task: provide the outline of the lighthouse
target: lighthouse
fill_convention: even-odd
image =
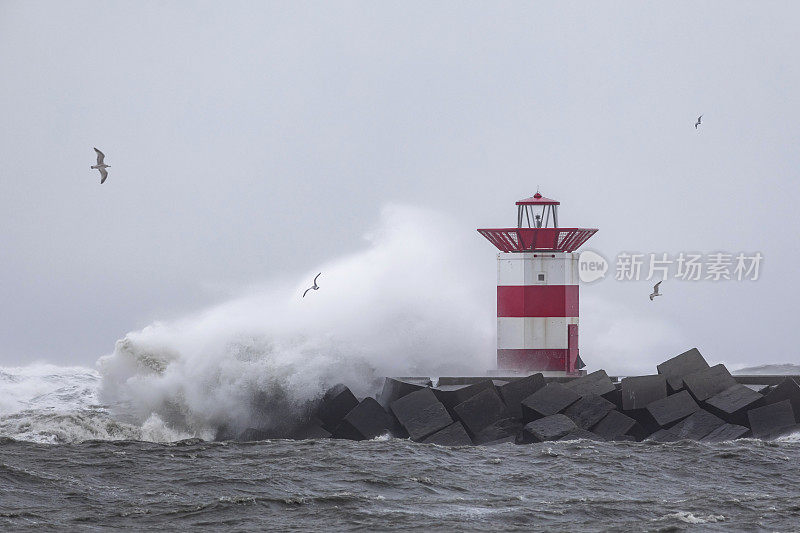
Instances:
[[[543,372],[549,375],[575,375],[583,365],[580,361],[578,348],[579,294],[578,248],[599,230],[590,228],[566,228],[558,226],[558,210],[560,202],[544,197],[538,192],[532,197],[517,201],[517,228],[483,229],[476,230],[497,247],[497,369],[521,372]]]

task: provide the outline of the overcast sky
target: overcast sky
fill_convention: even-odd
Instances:
[[[654,363],[695,345],[711,360],[732,363],[797,362],[796,321],[800,179],[800,6],[790,2],[577,3],[505,2],[23,2],[1,0],[0,19],[0,364],[21,365],[38,359],[63,364],[91,364],[127,332],[222,301],[252,285],[313,270],[317,264],[360,249],[386,203],[440,210],[480,242],[476,228],[514,225],[514,202],[537,191],[561,201],[560,224],[600,228],[587,246],[612,259],[620,252],[761,252],[765,259],[757,282],[664,282],[664,296],[652,304],[647,298],[652,282],[601,281],[581,288],[581,354],[586,361],[636,357]],[[469,259],[485,265],[488,286],[494,287],[495,249],[486,241]],[[104,151],[112,168],[104,186],[94,170],[93,145]],[[656,354],[642,341],[652,334],[666,336]],[[692,125],[701,112],[705,116],[699,133]]]

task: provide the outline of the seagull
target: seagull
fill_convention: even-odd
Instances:
[[[701,120],[703,115],[700,115],[697,119],[697,120],[694,126],[695,128],[696,130],[700,124],[701,126]]]
[[[304,298],[309,291],[312,290],[317,290],[320,288],[317,284],[317,279],[321,274],[321,272],[315,276],[312,287],[309,288],[305,290],[302,297]]]
[[[97,164],[90,167],[92,169],[96,169],[100,171],[101,177],[101,184],[103,184],[107,177],[108,173],[105,168],[110,168],[110,165],[106,165],[104,162],[104,154],[99,150],[95,147],[94,149],[97,154]]]
[[[659,292],[659,287],[663,280],[661,281],[660,281],[654,285],[654,292],[648,296],[652,302],[656,296],[660,296],[663,294]]]

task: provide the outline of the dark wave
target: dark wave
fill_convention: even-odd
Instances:
[[[773,442],[747,440],[716,444],[692,442],[657,443],[603,443],[580,441],[514,446],[449,448],[395,439],[365,442],[277,440],[246,444],[210,442],[195,439],[169,444],[132,441],[98,441],[52,446],[4,439],[0,446],[0,482],[4,491],[0,504],[0,528],[7,530],[33,529],[128,528],[145,531],[184,527],[208,530],[226,528],[249,531],[278,530],[439,530],[672,531],[696,528],[705,531],[754,530],[793,530],[800,521],[800,470],[794,467],[800,458],[800,443],[788,440]]]

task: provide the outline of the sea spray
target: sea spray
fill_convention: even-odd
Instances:
[[[390,206],[383,209],[380,224],[367,237],[367,249],[321,265],[314,265],[291,286],[274,284],[179,321],[155,323],[118,341],[112,354],[97,361],[102,380],[101,399],[123,421],[140,425],[154,415],[175,431],[203,436],[223,427],[234,433],[250,426],[273,430],[290,427],[303,419],[326,388],[338,382],[347,383],[358,397],[375,393],[385,375],[481,373],[492,366],[494,347],[493,293],[491,257],[484,265],[470,260],[481,241],[446,217],[431,211],[402,206]],[[302,291],[319,270],[321,289],[301,298]]]

